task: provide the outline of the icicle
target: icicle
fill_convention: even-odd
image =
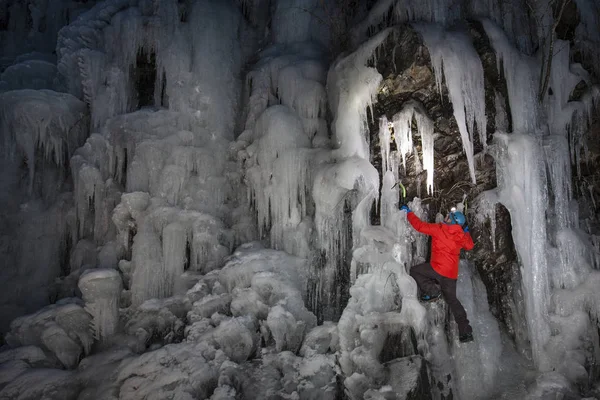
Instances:
[[[473,149],[473,136],[476,129],[479,134],[479,140],[485,150],[487,145],[484,79],[481,61],[473,46],[469,37],[459,33],[444,32],[438,26],[415,25],[416,29],[421,33],[429,50],[439,92],[441,93],[442,81],[446,83],[450,99],[453,105],[454,116],[458,125],[463,145],[469,165],[472,182],[476,183]]]
[[[433,194],[434,170],[434,125],[432,120],[423,111],[419,112],[415,108],[415,117],[419,134],[421,135],[422,149],[423,169],[427,171],[427,194]],[[419,183],[418,188],[420,189],[421,185]]]
[[[504,77],[506,77],[512,122],[514,132],[524,133],[535,132],[538,128],[540,117],[539,101],[537,99],[537,88],[535,84],[538,80],[539,72],[539,65],[537,60],[522,54],[513,47],[502,30],[489,20],[482,20],[483,26],[497,55],[497,67],[499,72],[503,66]]]
[[[29,170],[29,187],[32,192],[35,175],[36,152],[43,149],[43,157],[41,161],[49,161],[60,168],[64,167],[70,157],[74,153],[76,148],[82,145],[87,135],[85,104],[72,96],[68,94],[44,90],[35,90],[26,89],[0,93],[0,126],[2,134],[0,138],[5,157],[12,159],[18,154],[26,160]]]
[[[406,0],[402,1],[394,0],[381,0],[372,6],[366,19],[356,26],[351,33],[355,42],[363,41],[368,31],[383,23],[391,10],[393,14],[393,22],[400,23],[415,21],[434,22],[441,25],[448,25],[460,18],[463,6],[455,1],[450,7],[446,0]]]
[[[412,130],[412,121],[414,113],[414,108],[409,106],[404,108],[392,118],[392,122],[394,129],[394,135],[398,151],[402,159],[403,168],[406,172],[406,155],[411,154],[413,149]]]
[[[368,222],[368,214],[373,200],[379,188],[379,177],[375,168],[366,160],[356,157],[322,167],[317,173],[313,182],[312,193],[315,204],[315,226],[320,248],[326,255],[322,269],[318,270],[318,279],[320,287],[314,291],[319,307],[323,309],[325,319],[333,319],[340,304],[340,291],[332,289],[336,286],[335,276],[345,269],[343,262],[346,252],[352,248],[360,239],[360,230],[364,228]],[[353,210],[352,218],[348,214],[348,208]]]
[[[311,143],[304,131],[301,119],[290,108],[283,106],[274,106],[267,109],[256,122],[254,132],[256,139],[246,150],[252,149],[252,157],[248,160],[246,174],[252,200],[257,211],[260,234],[266,233],[265,229],[270,230],[271,244],[274,248],[288,250],[297,247],[294,238],[286,239],[287,231],[293,231],[307,214],[308,198],[312,182],[312,176],[310,162],[313,153],[310,149]]]
[[[391,170],[390,147],[391,137],[390,127],[394,126],[389,122],[385,116],[380,119],[379,126],[379,139],[381,150],[382,166],[382,170],[385,174],[386,172]]]
[[[392,121],[392,125],[394,129],[394,136],[398,151],[401,155],[404,169],[406,170],[406,155],[412,153],[414,146],[412,132],[412,123],[414,118],[418,132],[421,137],[423,166],[422,169],[420,161],[417,156],[414,161],[417,165],[417,172],[421,172],[424,168],[427,172],[427,192],[432,194],[433,188],[434,166],[434,126],[433,121],[427,116],[423,107],[417,102],[411,101],[406,104],[399,113],[393,116]],[[384,151],[384,145],[382,141],[382,151]],[[389,153],[389,149],[385,150]],[[420,183],[418,187],[420,191]]]
[[[326,110],[326,101],[327,101],[325,89],[321,83],[312,79],[306,78],[300,68],[294,65],[290,65],[279,70],[277,92],[283,104],[293,108],[301,117],[314,119],[325,116]]]

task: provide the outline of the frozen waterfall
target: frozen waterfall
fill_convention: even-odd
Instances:
[[[600,30],[600,6],[590,0],[558,1],[554,11],[543,1],[499,0],[381,0],[365,2],[346,0],[29,0],[0,2],[0,398],[5,399],[352,399],[600,399],[600,292],[600,174]],[[444,299],[424,304],[410,268],[429,260],[431,239],[411,228],[402,204],[428,223],[440,223],[453,206],[464,213],[477,247],[461,255],[456,292],[473,326],[474,342],[460,343],[455,322]]]

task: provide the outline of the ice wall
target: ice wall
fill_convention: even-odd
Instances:
[[[115,0],[99,4],[75,22],[61,30],[57,43],[58,68],[70,93],[83,98],[90,104],[94,129],[100,127],[107,118],[139,109],[131,68],[136,68],[139,53],[155,54],[155,106],[163,106],[186,115],[212,131],[218,136],[232,138],[236,119],[234,113],[238,98],[239,82],[236,78],[241,62],[241,52],[237,34],[241,20],[241,15],[233,3],[206,0],[189,3],[190,9],[184,11],[190,22],[202,20],[208,15],[213,16],[205,20],[211,23],[182,23],[179,8],[176,1],[165,1],[154,4],[144,1],[134,2]],[[201,74],[203,84],[188,84]],[[127,40],[123,40],[123,35],[127,35]]]
[[[90,251],[95,266],[122,270],[124,277],[125,301],[139,307],[145,300],[171,296],[186,288],[180,278],[187,271],[206,273],[218,267],[235,245],[255,238],[253,226],[239,207],[239,196],[233,186],[239,178],[235,162],[229,159],[229,139],[233,138],[240,91],[239,73],[243,57],[237,31],[243,28],[241,12],[234,2],[203,0],[180,5],[175,1],[157,2],[124,2],[116,0],[102,3],[60,32],[58,44],[59,69],[66,87],[73,95],[81,97],[90,107],[94,133],[71,159],[74,188],[76,226],[75,241],[91,241],[99,247]],[[139,83],[135,80],[137,64],[144,54],[155,72],[154,105],[140,110]],[[235,235],[228,226],[237,226]]]
[[[590,84],[580,100],[571,100],[570,95],[580,81],[588,81],[587,73],[577,64],[570,64],[568,43],[557,40],[555,44],[560,50],[553,55],[553,66],[549,81],[550,92],[540,105],[536,98],[537,92],[533,78],[539,75],[539,65],[536,61],[513,50],[497,27],[485,20],[484,27],[503,63],[511,105],[514,133],[510,135],[496,134],[499,151],[496,157],[500,200],[511,212],[514,239],[521,264],[529,334],[535,363],[542,370],[557,369],[571,380],[577,380],[575,371],[597,356],[594,352],[584,351],[584,345],[571,337],[575,325],[580,336],[592,341],[585,320],[576,322],[565,319],[564,308],[573,304],[566,294],[570,292],[573,299],[580,299],[584,282],[589,274],[593,251],[585,234],[579,230],[578,207],[572,196],[571,174],[571,162],[579,163],[579,145],[567,146],[569,138],[579,138],[589,129],[590,121],[586,116],[593,111],[598,88]],[[592,313],[595,306],[585,305],[576,300],[580,308],[570,308],[574,314],[585,309]],[[569,355],[573,352],[580,354],[577,362]],[[555,346],[558,339],[564,344],[560,349]]]

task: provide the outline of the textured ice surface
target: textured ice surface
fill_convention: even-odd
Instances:
[[[478,212],[494,221],[496,202],[502,200],[511,212],[526,291],[527,324],[536,362],[546,358],[555,372],[536,377],[515,367],[523,360],[509,352],[488,309],[485,289],[471,267],[463,263],[458,290],[474,326],[476,341],[467,345],[457,344],[454,325],[443,302],[422,307],[416,300],[417,289],[407,270],[427,257],[427,238],[412,231],[398,207],[398,165],[413,148],[412,133],[421,135],[423,150],[416,169],[427,169],[427,190],[433,191],[433,125],[416,104],[409,104],[399,115],[389,117],[401,155],[382,147],[383,177],[373,168],[367,139],[367,112],[382,78],[369,64],[389,31],[376,34],[360,48],[341,56],[327,75],[327,58],[319,44],[328,43],[323,2],[312,0],[284,0],[267,7],[264,0],[224,1],[208,0],[188,1],[106,0],[61,31],[57,48],[58,68],[51,58],[32,54],[11,60],[0,80],[0,91],[19,87],[65,89],[81,100],[45,91],[21,92],[28,101],[3,93],[3,136],[29,168],[44,159],[56,168],[29,169],[50,193],[70,167],[74,194],[47,213],[44,202],[12,202],[4,196],[18,186],[9,176],[21,174],[19,165],[2,164],[1,206],[30,216],[16,235],[23,238],[24,267],[12,283],[30,279],[40,289],[61,272],[61,295],[75,295],[78,280],[90,317],[77,301],[62,303],[15,321],[7,338],[10,345],[29,344],[0,354],[0,398],[133,399],[337,398],[340,373],[349,397],[379,399],[412,395],[423,388],[424,366],[429,369],[435,395],[482,399],[500,386],[499,398],[543,398],[554,394],[573,395],[573,383],[585,383],[587,365],[597,358],[598,274],[591,268],[599,262],[577,225],[577,206],[570,195],[570,166],[585,154],[585,135],[599,91],[591,87],[578,102],[567,102],[575,84],[591,79],[579,64],[570,64],[569,51],[557,52],[550,84],[556,94],[538,109],[536,105],[537,60],[517,54],[509,40],[524,49],[533,49],[517,0],[448,3],[442,0],[380,1],[357,31],[362,36],[384,21],[422,21],[449,24],[469,12],[500,22],[512,39],[504,38],[488,21],[484,23],[507,82],[514,135],[500,139],[498,190],[481,197]],[[486,137],[481,66],[468,40],[458,34],[422,27],[439,83],[446,81],[474,181],[472,148],[476,129],[484,146]],[[30,44],[38,40],[43,24],[51,37],[57,30],[49,15],[65,16],[62,2],[33,1],[11,5],[9,31],[0,32],[2,45],[16,37],[16,23],[30,17],[34,33],[18,32]],[[321,291],[314,308],[340,305],[341,322],[320,324],[305,305],[313,290]],[[141,68],[156,69],[154,99],[142,111],[136,79]],[[71,123],[77,111],[89,105],[94,131],[85,144]],[[42,120],[19,119],[23,109],[37,107],[38,97],[48,104]],[[369,216],[372,204],[381,198],[381,226],[371,226]],[[294,256],[253,243],[232,249],[257,237]],[[93,346],[98,353],[84,359],[92,346],[91,317],[96,336],[105,339]],[[344,310],[341,280],[347,279],[351,298]],[[387,119],[380,120],[382,142],[391,138]],[[409,204],[421,218],[427,213],[418,198]],[[327,128],[328,102],[334,118],[332,141]],[[508,129],[508,118],[498,113],[495,126]],[[32,290],[28,297],[47,300],[46,290]],[[243,87],[240,80],[242,64],[251,67]],[[43,368],[57,365],[78,369],[73,373]],[[594,24],[585,14],[578,35]],[[587,0],[576,0],[582,10],[594,9]],[[55,261],[68,258],[63,272]],[[240,99],[246,103],[243,112],[237,113]],[[414,117],[418,132],[409,132]],[[52,79],[58,69],[62,81]]]
[[[84,273],[80,279],[78,285],[81,291],[83,300],[86,304],[85,309],[93,318],[92,324],[95,339],[105,339],[116,332],[118,326],[119,316],[119,304],[122,288],[122,280],[119,272],[113,269],[96,269]]]
[[[475,184],[474,143],[475,131],[479,132],[479,142],[485,150],[487,143],[483,69],[481,61],[468,36],[458,33],[444,31],[437,25],[415,25],[416,29],[421,33],[428,48],[436,78],[436,83],[441,94],[443,81],[448,89],[448,95],[453,105],[453,111],[461,136],[463,146],[469,165],[471,180]]]
[[[17,318],[10,325],[10,331],[6,336],[7,343],[12,346],[38,346],[53,354],[67,368],[75,368],[81,356],[90,352],[93,340],[88,328],[91,322],[88,313],[75,302],[58,305],[50,305],[34,314]]]

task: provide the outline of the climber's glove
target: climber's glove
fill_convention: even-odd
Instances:
[[[408,213],[411,212],[410,208],[405,204],[401,206],[400,209],[400,210],[405,211]]]
[[[469,229],[469,228],[466,224],[463,228],[463,231],[466,233],[470,232]]]

